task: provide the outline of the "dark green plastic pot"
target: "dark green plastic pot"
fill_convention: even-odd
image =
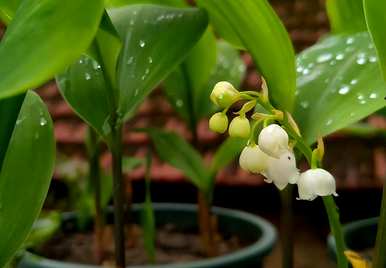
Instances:
[[[162,265],[134,266],[138,268],[142,267],[163,268],[232,268],[255,268],[262,267],[262,259],[271,252],[277,239],[277,234],[272,224],[257,216],[247,213],[239,211],[221,208],[214,208],[213,211],[218,217],[219,228],[222,233],[238,235],[242,239],[255,242],[251,245],[236,252],[224,256],[182,264]],[[155,216],[158,225],[173,223],[179,228],[184,229],[193,229],[196,225],[196,205],[179,204],[159,203],[154,205]],[[97,266],[62,262],[40,257],[31,253],[26,253],[19,264],[18,268],[96,268]],[[62,229],[65,231],[75,231],[76,221],[76,213],[64,213],[62,219]],[[140,217],[141,205],[135,205],[133,208],[133,217],[138,220]]]
[[[374,247],[375,245],[377,231],[378,217],[372,218],[352,222],[343,226],[343,231],[346,244],[347,248],[354,251],[359,252]],[[334,239],[332,235],[328,235],[328,248],[330,253],[334,260],[336,260],[336,244]]]

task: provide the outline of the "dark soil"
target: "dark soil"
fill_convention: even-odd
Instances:
[[[156,239],[156,264],[167,264],[188,262],[207,258],[203,253],[200,238],[195,230],[182,232],[173,225],[169,224],[158,228]],[[35,251],[40,255],[48,258],[68,262],[72,262],[86,264],[98,264],[95,256],[94,247],[94,236],[92,232],[84,233],[60,233],[48,242]],[[142,235],[142,231],[139,226],[134,225],[129,231],[131,239],[127,241],[126,252],[126,261],[127,265],[142,265],[149,264],[147,255],[144,249]],[[255,241],[242,241],[238,237],[230,235],[217,235],[218,256],[231,253],[249,245]],[[112,266],[114,258],[113,251],[114,247],[113,244],[112,227],[108,226],[105,231],[104,242],[105,248],[103,266]]]

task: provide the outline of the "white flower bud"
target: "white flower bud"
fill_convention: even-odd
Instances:
[[[311,169],[301,174],[300,179],[299,177],[298,183],[299,199],[308,200],[312,200],[319,196],[337,195],[336,192],[336,186],[334,177],[327,171],[323,169],[317,168],[319,169]]]
[[[239,117],[235,117],[231,122],[229,126],[229,134],[231,137],[248,138],[249,138],[250,134],[250,124],[248,119],[244,116],[237,116]]]
[[[210,98],[214,104],[224,109],[229,107],[230,106],[238,100],[240,95],[239,91],[235,89],[231,83],[224,81],[220,82],[218,82],[214,87],[210,96]]]
[[[254,173],[259,173],[265,170],[266,170],[269,158],[270,157],[263,152],[262,152],[257,145],[252,145],[254,146],[246,146],[241,153],[239,160],[240,167],[244,170],[247,171]]]
[[[296,166],[296,161],[293,151],[288,150],[281,154],[280,154],[279,158],[275,158],[271,157],[269,158],[268,163],[267,170],[263,174],[267,178],[266,182],[273,182],[278,189],[282,190],[286,187],[288,183],[295,184],[299,177],[299,172]]]
[[[217,113],[216,113],[210,118],[209,123],[209,128],[213,131],[219,133],[223,133],[227,130],[228,126],[228,119],[226,115],[223,113],[219,112]]]
[[[260,133],[258,139],[258,144],[261,150],[267,154],[273,157],[278,158],[283,152],[288,151],[288,144],[289,138],[287,132],[283,128],[276,124],[271,124],[263,129]]]

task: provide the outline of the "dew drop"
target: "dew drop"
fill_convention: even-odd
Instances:
[[[326,121],[326,126],[328,126],[332,124],[333,122],[333,120],[332,119],[328,119],[327,123]]]
[[[377,62],[377,57],[373,56],[370,56],[369,58],[369,62],[373,63]]]
[[[350,87],[346,85],[345,85],[341,87],[338,92],[339,94],[344,95],[348,93],[349,93],[350,89]]]
[[[352,79],[354,80],[351,80],[350,84],[353,85],[357,84],[358,80],[356,79]]]
[[[134,59],[132,55],[131,58],[130,56],[128,60],[127,61],[128,66],[129,65],[133,63]]]
[[[364,65],[366,63],[366,59],[364,57],[360,57],[356,60],[357,64],[362,65]]]
[[[153,61],[152,57],[148,57],[148,61],[151,65],[153,62]]]
[[[47,124],[47,120],[43,117],[41,117],[40,120],[40,126],[43,126]]]
[[[310,73],[310,70],[307,68],[305,68],[302,73],[304,75],[306,75]]]
[[[366,104],[366,101],[364,100],[360,100],[359,103],[362,104]]]
[[[145,41],[141,40],[139,41],[139,45],[141,48],[145,47],[146,43],[145,45]]]
[[[176,106],[178,107],[182,107],[184,103],[183,102],[183,101],[179,99],[179,100],[176,101]]]
[[[376,94],[378,93],[371,93],[369,97],[371,99],[376,99],[378,95]]]
[[[329,61],[333,57],[331,53],[325,53],[327,54],[323,54],[318,57],[317,60],[318,63],[321,63]]]
[[[307,109],[309,106],[309,105],[308,101],[302,101],[300,104],[303,109]]]
[[[334,61],[333,59],[330,63],[331,66],[334,66],[336,63],[335,59]]]
[[[90,80],[91,79],[91,75],[89,73],[85,73],[85,78],[86,80]]]
[[[300,73],[302,73],[304,69],[303,67],[299,66],[297,68],[297,72]]]
[[[134,93],[134,96],[137,96],[139,94],[139,90],[137,88]]]
[[[340,53],[334,58],[339,61],[339,60],[343,60],[344,58],[344,54]]]
[[[352,37],[350,37],[346,39],[346,44],[349,44],[347,45],[352,44],[354,43],[354,38]]]
[[[360,93],[357,97],[358,100],[364,100],[364,96],[361,94]]]

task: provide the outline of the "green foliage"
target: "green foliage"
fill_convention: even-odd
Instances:
[[[214,24],[216,29],[220,29],[220,33],[223,33],[225,38],[229,37],[232,40],[238,39],[238,43],[240,43],[251,53],[257,68],[265,78],[269,86],[271,99],[275,106],[283,110],[292,111],[295,97],[294,94],[296,85],[295,56],[294,51],[289,36],[280,20],[266,0],[255,1],[253,0],[198,0],[198,5],[207,9],[210,15],[211,20]]]
[[[162,5],[178,7],[186,7],[187,5],[185,1],[183,0],[105,0],[105,6],[108,8],[119,7],[134,4],[151,4]]]
[[[208,31],[206,33],[181,66],[174,71],[164,82],[164,90],[170,102],[181,117],[189,123],[194,130],[195,124],[202,118],[209,115],[216,109],[209,99],[210,94],[215,84],[219,81],[225,80],[230,82],[238,88],[245,74],[245,66],[237,51],[224,41],[216,41],[211,33]]]
[[[24,248],[37,247],[41,245],[52,237],[55,233],[55,232],[59,230],[61,225],[61,215],[58,211],[53,211],[39,217],[39,219],[34,223],[31,231],[23,245]]]
[[[58,77],[60,90],[73,109],[106,140],[110,140],[112,118],[118,116],[118,124],[130,117],[136,110],[138,106],[150,92],[165,76],[169,74],[176,65],[181,62],[201,36],[207,25],[207,18],[204,12],[193,8],[181,9],[148,5],[135,5],[108,10],[108,12],[113,24],[111,26],[106,15],[102,22],[104,31],[100,30],[88,56],[84,56],[77,62],[68,68],[66,72]],[[118,35],[120,42],[118,42],[114,34],[115,30]],[[118,57],[119,50],[122,44],[122,50]],[[179,40],[170,44],[170,40]]]
[[[6,24],[8,24],[12,19],[13,18],[18,7],[20,2],[20,0],[0,0],[0,20]]]
[[[327,0],[326,5],[332,32],[335,34],[346,33],[354,33],[359,32],[366,31],[366,22],[364,17],[363,4],[363,0]]]
[[[53,0],[42,1],[38,0],[24,0],[17,11],[9,26],[3,39],[0,44],[0,56],[1,60],[0,69],[0,75],[1,79],[0,88],[0,98],[16,95],[25,91],[28,89],[37,87],[51,78],[57,73],[62,71],[66,66],[74,61],[90,44],[98,28],[103,9],[103,0],[97,0],[93,1],[83,0],[57,1]]]
[[[339,35],[331,36],[322,40],[299,55],[297,60],[298,84],[296,103],[295,118],[301,129],[304,138],[307,143],[312,143],[320,136],[324,136],[358,121],[385,106],[384,96],[385,86],[379,68],[376,55],[368,34],[365,32],[352,35]]]
[[[33,224],[39,213],[48,190],[50,180],[53,173],[55,154],[55,146],[52,121],[46,108],[40,98],[34,92],[28,92],[24,100],[20,111],[1,167],[0,180],[0,268],[5,265],[25,240]]]
[[[386,2],[377,0],[364,0],[364,7],[365,13],[368,29],[375,45],[378,55],[384,78],[386,80],[386,37],[385,32],[386,18],[385,14],[386,6]]]

